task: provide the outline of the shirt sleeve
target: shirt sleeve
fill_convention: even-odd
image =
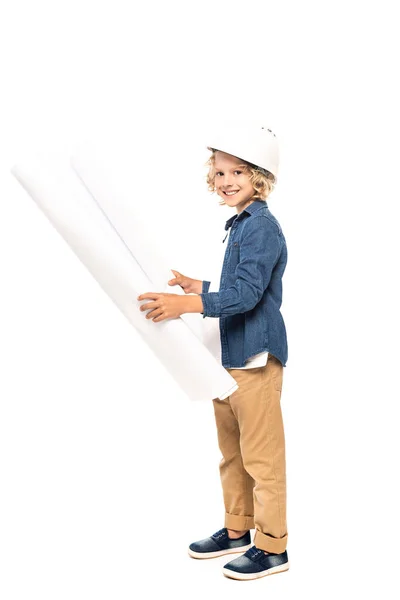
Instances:
[[[222,317],[246,312],[252,309],[261,299],[270,281],[273,269],[278,260],[282,247],[282,240],[277,225],[264,216],[258,216],[251,219],[245,224],[240,249],[241,259],[235,270],[235,283],[227,289],[218,292],[200,293],[203,305],[203,317]]]
[[[207,293],[209,289],[211,282],[209,281],[203,280],[202,283],[202,293]]]

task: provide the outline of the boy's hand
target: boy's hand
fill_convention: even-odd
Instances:
[[[202,281],[190,278],[184,275],[177,271],[171,269],[175,276],[175,278],[168,281],[168,285],[174,286],[175,285],[179,285],[183,290],[185,294],[193,293],[200,294],[202,290]]]
[[[164,293],[149,292],[138,296],[138,300],[149,299],[153,300],[139,307],[141,311],[147,310],[151,311],[146,315],[146,319],[151,319],[155,322],[159,322],[168,319],[174,319],[178,318],[187,311],[187,303],[188,299],[181,295]]]

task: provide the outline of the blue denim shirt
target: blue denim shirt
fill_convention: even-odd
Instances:
[[[232,227],[224,257],[220,281],[219,291],[207,293],[211,282],[203,281],[201,297],[203,304],[203,317],[219,317],[222,365],[226,368],[237,368],[245,366],[246,360],[258,353],[265,351],[272,353],[285,368],[288,356],[286,329],[280,310],[282,299],[282,278],[287,262],[287,252],[286,241],[280,225],[269,209],[266,200],[255,200],[240,213],[233,216],[226,222],[225,231]]]

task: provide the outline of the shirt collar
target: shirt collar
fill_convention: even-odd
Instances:
[[[228,230],[231,226],[233,222],[236,218],[240,219],[244,217],[243,213],[247,213],[251,215],[254,212],[259,209],[261,205],[266,205],[264,206],[268,207],[266,200],[264,200],[256,199],[245,208],[241,213],[233,215],[230,219],[227,220],[225,226],[225,230]]]

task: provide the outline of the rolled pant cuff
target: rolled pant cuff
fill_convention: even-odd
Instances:
[[[236,530],[240,531],[254,528],[254,516],[238,515],[228,514],[230,513],[225,513],[225,527],[229,529]]]
[[[279,554],[286,550],[287,544],[288,535],[281,538],[275,538],[263,533],[256,529],[254,538],[253,543],[256,547],[270,553]]]

